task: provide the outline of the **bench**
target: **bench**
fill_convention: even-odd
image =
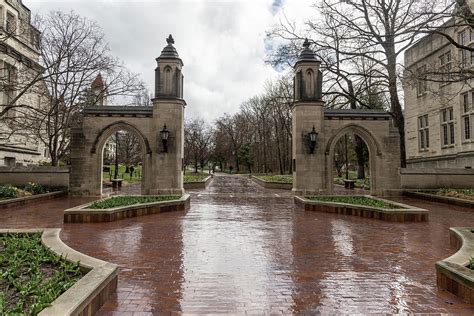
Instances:
[[[353,180],[350,180],[344,179],[344,185],[345,189],[354,189],[355,187],[355,182],[357,181]]]

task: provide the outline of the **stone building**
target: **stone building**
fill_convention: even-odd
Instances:
[[[406,81],[404,85],[407,168],[474,168],[474,79],[464,80],[463,76],[464,70],[474,67],[474,54],[467,50],[459,49],[450,43],[443,35],[433,34],[424,37],[409,48],[405,53]],[[443,26],[444,31],[459,43],[468,46],[474,45],[474,30],[466,26],[462,26],[453,18]]]
[[[49,153],[37,137],[20,129],[12,128],[12,121],[21,120],[21,115],[27,115],[27,107],[33,107],[40,106],[44,101],[45,93],[36,93],[40,91],[44,92],[47,90],[41,82],[30,88],[25,88],[31,81],[33,77],[42,71],[39,61],[40,55],[39,45],[40,33],[31,23],[31,11],[19,0],[0,0],[0,111],[4,110],[19,93],[23,95],[13,103],[19,107],[10,109],[0,119],[0,166],[33,165],[48,160]],[[22,93],[25,89],[26,93]]]

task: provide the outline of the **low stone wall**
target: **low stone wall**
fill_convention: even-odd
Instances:
[[[474,184],[473,180],[474,178],[474,169],[444,169],[427,168],[423,169],[401,169],[401,184],[403,189],[426,189],[449,188],[471,188]]]
[[[85,274],[82,278],[77,281],[74,285],[52,302],[52,305],[40,312],[38,316],[73,315],[90,316],[94,315],[116,290],[117,286],[118,266],[83,254],[71,248],[62,242],[59,236],[61,229],[2,229],[0,233],[33,233],[42,232],[42,243],[57,255],[71,262],[79,262],[81,269]]]
[[[128,218],[148,215],[174,211],[182,211],[190,209],[190,195],[185,193],[179,200],[148,203],[138,204],[108,209],[90,209],[86,208],[92,203],[89,203],[65,210],[64,213],[64,223],[93,223],[110,222]]]
[[[437,285],[441,288],[454,294],[470,304],[474,304],[474,270],[469,269],[467,266],[471,257],[474,257],[474,233],[472,232],[473,228],[450,228],[450,243],[458,249],[456,253],[450,257],[436,263],[437,281]]]
[[[435,194],[433,194],[428,191],[429,192],[409,191],[404,191],[403,193],[405,196],[417,198],[429,201],[449,204],[451,205],[455,205],[474,209],[474,200],[470,200],[452,197],[443,196]]]
[[[24,197],[9,199],[0,201],[0,209],[3,209],[15,207],[27,205],[40,202],[46,200],[62,197],[68,194],[67,192],[63,191],[56,191],[58,192],[53,192],[42,194],[35,195]]]
[[[251,176],[251,179],[256,183],[260,185],[265,188],[270,189],[271,189],[292,190],[293,186],[293,184],[286,183],[274,182],[266,181],[260,178],[257,177],[259,176]]]
[[[0,184],[23,185],[32,182],[50,186],[67,187],[69,186],[69,169],[65,168],[42,166],[29,166],[27,167],[0,167]]]
[[[313,211],[349,215],[375,219],[392,222],[421,222],[428,221],[428,211],[426,210],[395,202],[373,197],[374,196],[365,196],[374,199],[376,199],[400,206],[400,209],[386,209],[366,206],[332,202],[310,200],[299,196],[295,196],[294,199],[296,205],[306,211]]]
[[[198,189],[206,189],[212,180],[213,176],[211,175],[207,177],[202,181],[189,182],[185,182],[184,181],[183,186],[185,190]]]

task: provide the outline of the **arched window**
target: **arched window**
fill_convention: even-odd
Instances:
[[[305,87],[306,97],[310,98],[314,98],[315,94],[314,87],[314,74],[312,70],[308,70],[306,73],[306,83]]]
[[[172,84],[173,80],[172,75],[172,71],[171,67],[167,66],[164,70],[164,84],[163,91],[165,95],[171,95],[172,93]]]

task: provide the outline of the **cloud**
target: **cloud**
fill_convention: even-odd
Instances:
[[[277,77],[279,73],[265,62],[269,47],[265,40],[265,34],[278,20],[278,15],[284,5],[284,0],[244,0],[236,1],[222,0],[126,1],[66,0],[60,1],[38,0],[24,0],[25,5],[31,9],[33,14],[44,14],[51,10],[75,11],[84,16],[97,21],[102,27],[113,54],[123,60],[131,71],[141,74],[151,91],[154,86],[154,70],[156,66],[155,59],[166,44],[165,39],[171,33],[176,41],[175,46],[184,63],[183,73],[185,77],[184,92],[187,103],[186,117],[201,117],[211,122],[224,113],[235,113],[243,101],[261,92],[265,81]],[[295,1],[302,4],[307,8],[307,3]]]

